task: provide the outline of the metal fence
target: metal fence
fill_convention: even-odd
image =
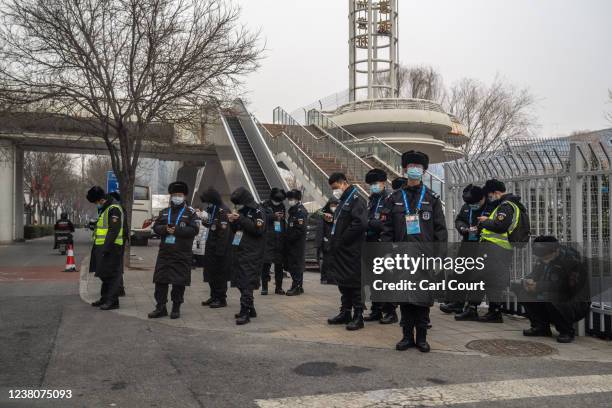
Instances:
[[[611,150],[602,143],[582,143],[556,139],[552,141],[529,142],[518,146],[509,147],[504,151],[445,164],[446,215],[451,239],[458,242],[459,237],[453,226],[455,217],[462,204],[462,191],[469,184],[483,185],[487,179],[496,178],[504,182],[508,192],[521,196],[530,218],[532,236],[543,235],[553,235],[563,242],[574,242],[581,245],[587,257],[602,260],[598,268],[597,262],[589,264],[589,272],[592,278],[603,290],[595,291],[591,314],[587,320],[587,332],[610,335],[612,314],[612,290],[604,290],[612,277],[608,266],[612,260],[612,248],[610,244],[610,230],[612,223],[610,180],[612,173]],[[528,248],[515,253],[514,271],[515,277],[522,277],[531,271],[532,261]]]

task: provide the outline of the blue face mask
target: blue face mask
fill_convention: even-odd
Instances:
[[[103,204],[96,204],[97,209],[99,210],[103,208]]]
[[[383,191],[383,187],[379,184],[373,184],[371,185],[370,186],[370,192],[373,194],[378,194],[382,192]]]
[[[411,167],[407,169],[406,173],[406,177],[413,180],[421,180],[423,175],[423,169],[419,167]]]

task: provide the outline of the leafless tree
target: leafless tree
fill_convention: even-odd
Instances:
[[[608,121],[612,123],[612,110],[606,114],[606,117]],[[612,89],[608,90],[608,96],[609,100],[608,103],[611,104],[612,104]]]
[[[408,66],[400,65],[397,71],[397,85],[400,98],[409,98],[424,99],[438,102],[442,102],[446,94],[442,77],[440,73],[430,66]],[[389,74],[377,75],[377,84],[389,84]],[[388,98],[395,97],[386,89],[379,89],[380,97]]]
[[[473,79],[463,79],[450,88],[448,98],[445,106],[450,113],[456,116],[465,127],[469,136],[469,141],[462,146],[466,159],[483,152],[501,148],[515,137],[529,137],[532,133],[535,126],[535,120],[531,112],[536,98],[526,89],[518,89],[497,77],[490,86]]]
[[[211,106],[221,101],[239,85],[241,77],[257,68],[262,49],[259,45],[259,33],[250,31],[239,23],[240,9],[233,1],[223,0],[7,0],[1,9],[0,48],[0,84],[6,85],[2,97],[11,99],[9,104],[37,102],[64,114],[84,116],[93,119],[92,133],[103,138],[108,149],[114,171],[118,178],[128,219],[131,214],[133,187],[142,145],[150,141],[152,125],[157,122],[190,123],[199,119],[201,106]]]

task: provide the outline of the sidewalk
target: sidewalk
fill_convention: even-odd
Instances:
[[[280,296],[272,294],[267,296],[255,295],[255,306],[259,315],[246,326],[237,326],[233,316],[239,309],[239,291],[232,287],[228,292],[228,308],[212,309],[201,306],[201,301],[207,299],[209,292],[208,285],[202,281],[202,269],[192,270],[192,286],[187,288],[180,319],[161,318],[151,322],[168,325],[216,331],[232,332],[238,335],[249,335],[265,338],[280,338],[308,342],[388,349],[392,349],[401,336],[399,325],[381,325],[377,323],[366,323],[365,329],[350,333],[342,326],[331,326],[326,323],[327,318],[337,313],[339,306],[339,294],[335,285],[320,285],[318,273],[305,273],[304,282],[305,294],[297,297]],[[559,344],[552,338],[525,338],[521,333],[528,325],[528,321],[522,317],[505,316],[505,324],[486,324],[475,322],[456,322],[452,316],[440,312],[436,305],[431,311],[432,328],[428,337],[433,352],[451,353],[465,355],[488,355],[465,347],[472,341],[500,339],[532,342],[531,347],[549,350],[553,353],[541,358],[580,361],[612,362],[612,344],[592,337],[581,337],[573,344]],[[132,247],[132,268],[126,269],[124,278],[127,295],[121,299],[121,308],[115,313],[147,320],[147,315],[154,307],[152,276],[157,247]],[[98,299],[100,282],[83,267],[81,273],[81,297],[86,303]],[[286,279],[285,290],[291,281]]]

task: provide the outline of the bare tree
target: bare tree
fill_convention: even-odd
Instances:
[[[609,100],[608,103],[611,104],[612,104],[612,89],[608,90],[608,96]],[[612,111],[611,111],[606,114],[606,116],[607,120],[612,123]]]
[[[498,149],[517,136],[530,137],[535,126],[535,119],[530,112],[536,100],[527,89],[518,89],[497,78],[490,86],[473,79],[463,79],[450,88],[448,99],[445,106],[450,113],[456,116],[465,127],[469,136],[469,141],[461,147],[466,159],[483,152]]]
[[[113,169],[118,178],[128,219],[130,219],[136,170],[143,144],[150,140],[154,122],[187,123],[199,120],[201,106],[214,105],[237,87],[242,76],[256,69],[262,50],[259,46],[259,32],[251,32],[239,23],[240,9],[230,0],[6,0],[2,13],[2,27],[0,31],[0,84],[7,86],[2,95],[12,103],[44,103],[47,108],[71,115],[85,116],[93,119],[91,132],[103,138],[109,151]]]
[[[400,65],[397,71],[397,86],[400,98],[410,98],[423,99],[440,102],[444,99],[445,91],[442,77],[439,72],[430,66],[406,66]],[[376,76],[376,83],[380,85],[388,85],[390,82],[388,73],[384,73]],[[390,89],[382,88],[377,91],[382,98],[392,98],[396,96],[391,94]]]

